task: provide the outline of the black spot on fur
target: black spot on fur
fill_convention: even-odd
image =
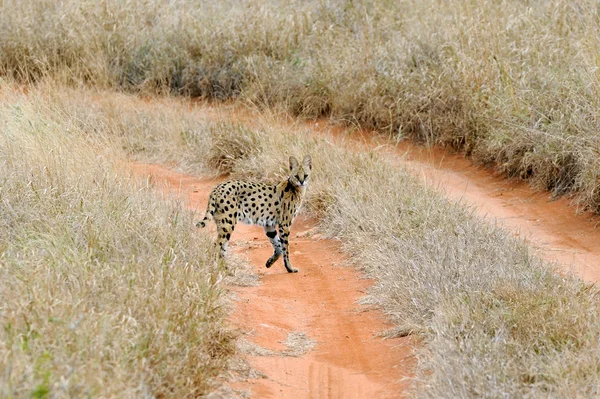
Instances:
[[[276,237],[277,233],[276,231],[271,231],[266,233],[267,236],[272,239]]]

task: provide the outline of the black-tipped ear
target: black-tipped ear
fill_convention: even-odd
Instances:
[[[290,171],[296,169],[298,167],[298,163],[297,159],[293,156],[290,156],[289,160],[290,170]]]
[[[312,166],[312,160],[310,155],[306,155],[303,160],[303,164],[305,168],[310,170]]]

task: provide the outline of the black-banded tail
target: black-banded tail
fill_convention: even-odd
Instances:
[[[200,228],[204,228],[211,217],[214,217],[215,209],[215,203],[212,194],[211,196],[210,194],[206,212],[204,217],[200,222],[196,223],[196,227]]]

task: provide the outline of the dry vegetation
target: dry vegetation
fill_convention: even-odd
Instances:
[[[556,0],[540,2],[513,0],[481,3],[463,0],[441,1],[299,1],[287,0],[197,2],[189,0],[102,1],[5,0],[0,3],[0,73],[30,83],[48,75],[70,83],[117,87],[136,91],[171,92],[217,99],[236,97],[264,106],[279,106],[303,116],[329,115],[340,121],[374,128],[396,137],[410,137],[430,143],[438,143],[465,151],[482,163],[494,164],[511,176],[529,179],[535,186],[552,191],[556,195],[573,192],[580,206],[597,212],[600,208],[600,172],[598,132],[600,126],[598,73],[600,45],[599,10],[595,1]]]
[[[61,103],[64,120],[94,121],[97,131],[117,142],[138,159],[174,163],[187,170],[206,173],[212,163],[235,176],[274,180],[285,175],[284,165],[288,154],[312,154],[315,166],[308,199],[309,211],[323,220],[322,228],[330,236],[340,239],[356,265],[378,281],[364,301],[381,306],[397,326],[388,335],[418,334],[427,343],[420,352],[415,397],[591,397],[599,395],[600,339],[600,310],[596,290],[575,279],[555,274],[552,266],[541,261],[520,241],[498,228],[483,222],[462,206],[450,203],[375,153],[357,154],[314,138],[300,128],[285,134],[272,120],[254,121],[255,127],[206,120],[204,116],[216,111],[201,111],[192,104],[166,98],[149,101],[121,94],[97,93],[80,90],[57,92],[52,100]]]
[[[19,96],[0,87],[0,262],[0,396],[4,398],[130,397],[197,397],[214,389],[234,349],[233,334],[224,323],[223,292],[218,280],[221,274],[213,260],[216,255],[208,238],[198,235],[191,229],[192,215],[173,199],[163,199],[149,186],[128,178],[123,167],[124,153],[114,145],[102,126],[95,123],[93,112],[81,115],[76,107],[66,108],[58,97],[39,93]],[[111,120],[103,109],[103,119]]]
[[[117,164],[126,154],[147,161],[171,162],[196,173],[220,171],[262,179],[275,179],[289,154],[311,153],[316,167],[307,202],[330,236],[341,239],[356,264],[378,281],[366,300],[381,305],[398,326],[391,334],[419,333],[427,343],[420,354],[416,397],[599,397],[600,315],[596,290],[568,277],[556,275],[517,240],[425,188],[375,154],[354,154],[299,133],[291,134],[266,126],[261,129],[207,122],[188,104],[165,97],[148,101],[82,87],[118,88],[143,93],[173,93],[216,99],[235,97],[263,107],[277,107],[307,117],[326,115],[402,137],[451,146],[557,194],[575,192],[582,207],[600,210],[598,55],[600,48],[596,2],[559,0],[543,2],[395,1],[232,1],[198,3],[187,0],[103,1],[0,0],[0,75],[29,85],[28,97],[4,91],[0,112],[0,303],[0,391],[2,396],[63,396],[180,397],[207,393],[232,350],[231,335],[223,326],[218,271],[208,259],[214,255],[206,239],[190,232],[191,216],[171,201],[158,200],[154,191],[124,178]],[[59,88],[67,83],[77,90]]]

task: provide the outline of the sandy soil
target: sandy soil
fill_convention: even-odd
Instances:
[[[414,340],[410,338],[383,339],[377,334],[392,327],[377,310],[363,308],[357,302],[366,292],[372,282],[363,278],[353,268],[343,266],[345,260],[336,242],[323,239],[313,233],[314,221],[298,217],[292,226],[291,261],[301,272],[289,275],[280,260],[267,270],[264,264],[273,251],[261,227],[238,224],[231,240],[230,249],[251,262],[255,272],[261,276],[261,285],[250,287],[229,287],[235,292],[236,300],[231,322],[246,333],[245,339],[256,349],[246,356],[250,365],[265,376],[233,384],[233,388],[251,391],[254,398],[399,398],[410,383],[404,378],[410,376],[415,363],[412,353]],[[145,177],[149,176],[160,186],[164,182],[165,188],[182,196],[188,207],[203,214],[209,192],[218,181],[180,174],[160,165],[134,165],[135,172]],[[283,343],[289,333],[302,333],[317,345],[306,353],[298,355]],[[210,227],[215,234],[214,225],[211,221]]]

